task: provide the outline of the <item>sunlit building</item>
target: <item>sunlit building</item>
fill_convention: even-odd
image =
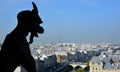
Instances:
[[[89,67],[90,65],[90,72],[120,72],[120,55],[113,55],[115,54],[101,57],[93,57],[91,61],[90,62]]]

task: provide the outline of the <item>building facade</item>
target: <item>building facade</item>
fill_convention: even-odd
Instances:
[[[116,55],[112,54],[110,55],[109,55],[101,57],[102,56],[96,57],[92,57],[92,58],[89,65],[90,67],[90,72],[120,72],[120,55]]]

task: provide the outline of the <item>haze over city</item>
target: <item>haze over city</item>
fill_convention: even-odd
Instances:
[[[40,26],[44,27],[45,31],[45,33],[41,35],[39,35],[39,38],[35,38],[35,42],[50,42],[48,41],[55,42],[111,42],[120,43],[120,30],[119,32],[120,26],[120,0],[25,0],[1,0],[0,5],[0,43],[5,37],[5,36],[15,28],[17,24],[17,15],[20,11],[27,10],[32,10],[32,1],[35,2],[38,7],[39,11],[39,14],[43,21],[42,25]]]

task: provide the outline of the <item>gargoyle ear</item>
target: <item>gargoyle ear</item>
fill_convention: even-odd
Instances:
[[[32,12],[37,13],[38,15],[38,11],[37,7],[34,2],[32,2],[33,8]]]

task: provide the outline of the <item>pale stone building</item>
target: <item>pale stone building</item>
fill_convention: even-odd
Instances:
[[[89,66],[90,66],[90,72],[120,72],[120,55],[113,55],[115,54],[111,55],[105,56],[103,58],[99,57],[92,57],[92,61],[91,59]]]
[[[102,72],[103,64],[98,57],[93,57],[91,61],[90,62],[89,67],[90,65],[90,72]]]

